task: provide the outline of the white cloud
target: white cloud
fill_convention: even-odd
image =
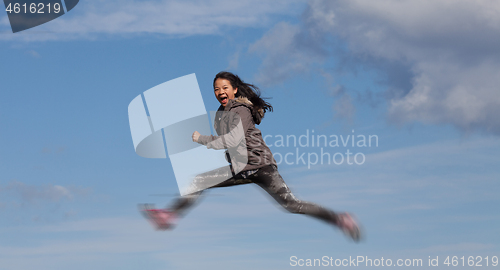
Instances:
[[[500,82],[500,53],[497,49],[500,45],[500,38],[497,34],[500,29],[500,3],[492,1],[400,1],[386,0],[377,2],[356,0],[328,2],[322,1],[311,2],[311,15],[320,27],[329,29],[344,39],[353,53],[391,61],[399,61],[409,65],[413,74],[411,89],[401,89],[407,95],[392,98],[389,103],[389,118],[401,123],[415,121],[435,124],[450,123],[465,131],[480,129],[484,131],[500,134],[500,123],[495,116],[499,114],[500,97],[498,86]],[[330,10],[335,15],[316,15],[325,10]]]
[[[41,40],[85,38],[93,38],[98,34],[122,35],[127,34],[140,34],[144,33],[183,36],[195,35],[222,34],[225,28],[242,27],[261,27],[272,21],[274,16],[293,13],[296,5],[303,1],[266,1],[262,0],[254,1],[237,1],[221,0],[203,1],[199,0],[181,1],[154,0],[150,1],[125,0],[115,1],[97,0],[89,2],[82,2],[66,15],[40,26],[15,35],[2,35],[0,38],[7,39]]]
[[[321,64],[326,50],[341,63],[344,70],[360,64],[378,71],[382,82],[388,89],[385,95],[388,102],[388,118],[397,123],[405,123],[415,121],[432,124],[451,124],[464,131],[483,131],[500,135],[500,122],[496,117],[500,112],[500,96],[499,91],[500,79],[500,35],[500,2],[487,0],[461,0],[457,1],[443,0],[404,1],[390,0],[373,1],[363,0],[312,0],[303,15],[301,24],[293,27],[279,24],[254,45],[265,57],[260,74],[278,74],[273,80],[286,79],[314,68],[314,64]]]
[[[419,72],[414,77],[413,88],[404,96],[400,98],[394,98],[390,101],[389,114],[390,118],[398,122],[419,121],[432,124],[451,123],[462,130],[468,132],[475,130],[480,130],[500,135],[500,120],[497,116],[500,112],[500,95],[499,91],[500,79],[500,63],[487,61],[471,66],[463,66],[452,63],[433,63],[429,61],[418,63]]]

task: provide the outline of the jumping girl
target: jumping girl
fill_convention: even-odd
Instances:
[[[216,117],[215,126],[218,136],[208,136],[202,135],[196,131],[192,135],[192,140],[209,148],[216,149],[227,149],[226,156],[231,164],[231,168],[240,166],[238,170],[217,169],[197,176],[193,182],[197,183],[210,182],[211,179],[225,177],[226,180],[211,187],[224,187],[242,184],[253,183],[257,184],[276,200],[282,207],[294,214],[305,214],[316,218],[338,227],[349,237],[355,241],[360,241],[360,230],[355,220],[347,213],[337,213],[316,204],[299,200],[294,196],[278,172],[276,163],[270,150],[265,143],[259,130],[255,125],[260,123],[266,111],[272,111],[273,107],[260,97],[260,91],[256,86],[244,82],[236,75],[229,72],[221,72],[216,75],[213,84],[215,97],[221,105],[218,110],[218,115],[228,112],[238,117]],[[204,190],[200,190],[175,200],[172,206],[166,209],[144,209],[143,213],[156,225],[157,229],[164,230],[172,227],[176,218],[184,215],[186,210],[193,206]],[[229,135],[238,125],[242,126],[243,132]],[[242,160],[246,161],[242,165],[237,163]]]

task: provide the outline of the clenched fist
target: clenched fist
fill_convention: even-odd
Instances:
[[[201,134],[197,131],[196,131],[192,134],[192,138],[193,142],[198,142],[198,140]]]

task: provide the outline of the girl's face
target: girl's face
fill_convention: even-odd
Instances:
[[[227,104],[229,99],[234,99],[238,89],[232,87],[230,81],[226,80],[228,79],[222,79],[220,78],[215,81],[214,86],[214,93],[217,99],[224,108]]]

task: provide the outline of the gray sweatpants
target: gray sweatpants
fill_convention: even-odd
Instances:
[[[305,214],[335,225],[338,223],[338,218],[336,213],[316,204],[299,200],[293,195],[274,165],[270,165],[251,171],[244,171],[232,176],[228,175],[226,180],[210,188],[233,186],[243,184],[254,183],[258,185],[263,189],[281,205],[285,209],[292,213],[299,214]],[[173,204],[170,210],[179,215],[183,215],[187,209],[194,205],[199,198],[203,191],[199,191],[190,195],[179,197]],[[204,181],[210,181],[210,178],[216,178],[220,179],[221,174],[229,174],[228,170],[218,169],[198,175],[193,182]]]

